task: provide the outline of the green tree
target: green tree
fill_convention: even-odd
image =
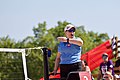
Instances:
[[[10,78],[8,79],[16,78],[20,79],[21,77],[23,80],[23,73],[20,74],[18,73],[22,71],[22,62],[21,57],[23,57],[19,54],[8,52],[0,52],[0,79],[5,79]],[[15,48],[16,42],[15,43],[14,39],[10,39],[9,36],[4,37],[0,38],[0,47],[3,48]]]
[[[15,44],[15,40],[14,39],[10,39],[9,36],[4,37],[0,38],[0,47],[3,48],[13,48]]]
[[[54,61],[56,57],[57,49],[59,42],[57,41],[57,37],[61,36],[65,36],[64,32],[64,28],[67,24],[71,24],[70,22],[64,21],[63,22],[59,21],[57,22],[57,26],[55,26],[49,29],[46,28],[47,25],[45,21],[42,23],[38,23],[38,25],[33,27],[33,30],[34,36],[28,36],[24,39],[21,41],[15,42],[15,40],[9,38],[9,36],[8,36],[1,38],[0,39],[0,47],[3,48],[25,48],[42,47],[46,47],[51,49],[52,51],[52,55],[49,59],[49,63],[50,71],[52,71],[54,66]],[[80,26],[76,26],[76,36],[79,37],[84,40],[84,45],[82,47],[82,54],[83,54],[99,45],[105,41],[109,39],[108,34],[106,33],[96,33],[93,31],[86,31],[84,27],[86,27],[82,25]],[[28,73],[29,77],[34,80],[37,80],[41,77],[43,77],[43,68],[44,70],[43,63],[43,56],[42,51],[38,50],[26,50],[26,53],[29,55],[25,57],[27,58]],[[21,55],[19,55],[19,56],[12,60],[12,58],[10,58],[8,59],[14,62],[4,64],[0,64],[0,69],[2,65],[11,66],[11,67],[15,66],[17,66],[12,69],[14,72],[15,68],[16,68],[23,64],[22,63],[18,64],[15,64],[14,61],[20,61],[17,59],[19,59]],[[0,54],[0,61],[4,59],[7,62],[8,55],[9,57],[18,56],[13,54],[12,55]],[[9,76],[13,76],[11,75],[9,73]],[[0,71],[0,75],[2,74]],[[4,69],[3,69],[4,71],[6,70]],[[21,70],[19,69],[18,69],[19,71]],[[17,76],[20,77],[22,76]],[[12,72],[11,70],[10,72]],[[8,75],[7,76],[4,77],[7,77]]]

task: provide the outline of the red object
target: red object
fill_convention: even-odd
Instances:
[[[56,75],[51,75],[50,74],[49,79],[60,79],[60,68],[59,68]],[[44,76],[43,78],[40,78],[40,80],[44,80]]]
[[[90,73],[86,71],[82,72],[79,72],[80,80],[92,80],[91,77]]]

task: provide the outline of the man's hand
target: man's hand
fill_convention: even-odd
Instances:
[[[67,38],[65,37],[58,37],[58,39],[57,37],[58,41],[63,42],[67,42]]]
[[[57,74],[57,70],[53,70],[55,71],[51,72],[55,75]]]

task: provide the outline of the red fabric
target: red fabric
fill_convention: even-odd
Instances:
[[[98,67],[103,60],[102,59],[102,55],[103,53],[107,53],[109,55],[109,59],[113,58],[113,56],[110,42],[109,41],[109,40],[105,42],[93,49],[86,53],[81,56],[82,61],[83,60],[86,60],[88,64],[88,66],[89,66],[91,71]]]
[[[49,78],[50,79],[60,79],[60,73],[59,75],[60,71],[60,67],[57,72],[59,74],[54,75],[50,75]],[[40,78],[40,80],[44,80],[44,76],[43,78]]]

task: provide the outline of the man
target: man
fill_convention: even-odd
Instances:
[[[120,54],[119,54],[115,63],[115,65],[114,70],[116,74],[115,73],[116,78],[120,78]]]
[[[112,61],[110,60],[108,60],[108,54],[106,53],[105,52],[102,56],[103,61],[100,65],[99,73],[98,76],[97,80],[98,80],[102,79],[107,80],[103,78],[105,77],[103,77],[106,73],[108,70],[112,75],[113,76],[114,76],[113,65]]]
[[[81,69],[81,59],[80,61],[81,53],[81,47],[83,44],[83,42],[81,38],[75,37],[75,31],[76,29],[74,25],[68,24],[70,25],[68,25],[64,28],[64,32],[66,36],[67,37],[60,37],[56,38],[61,42],[59,43],[57,56],[55,62],[54,70],[53,72],[55,75],[59,66],[60,63],[60,72],[61,80],[66,80],[68,78],[68,74],[72,71],[80,71]],[[73,78],[72,80],[74,80]]]
[[[117,61],[115,63],[115,67],[120,67],[120,54],[119,52],[117,59]]]
[[[104,75],[104,77],[103,75],[104,80],[114,80],[113,76],[112,75],[108,70]]]

